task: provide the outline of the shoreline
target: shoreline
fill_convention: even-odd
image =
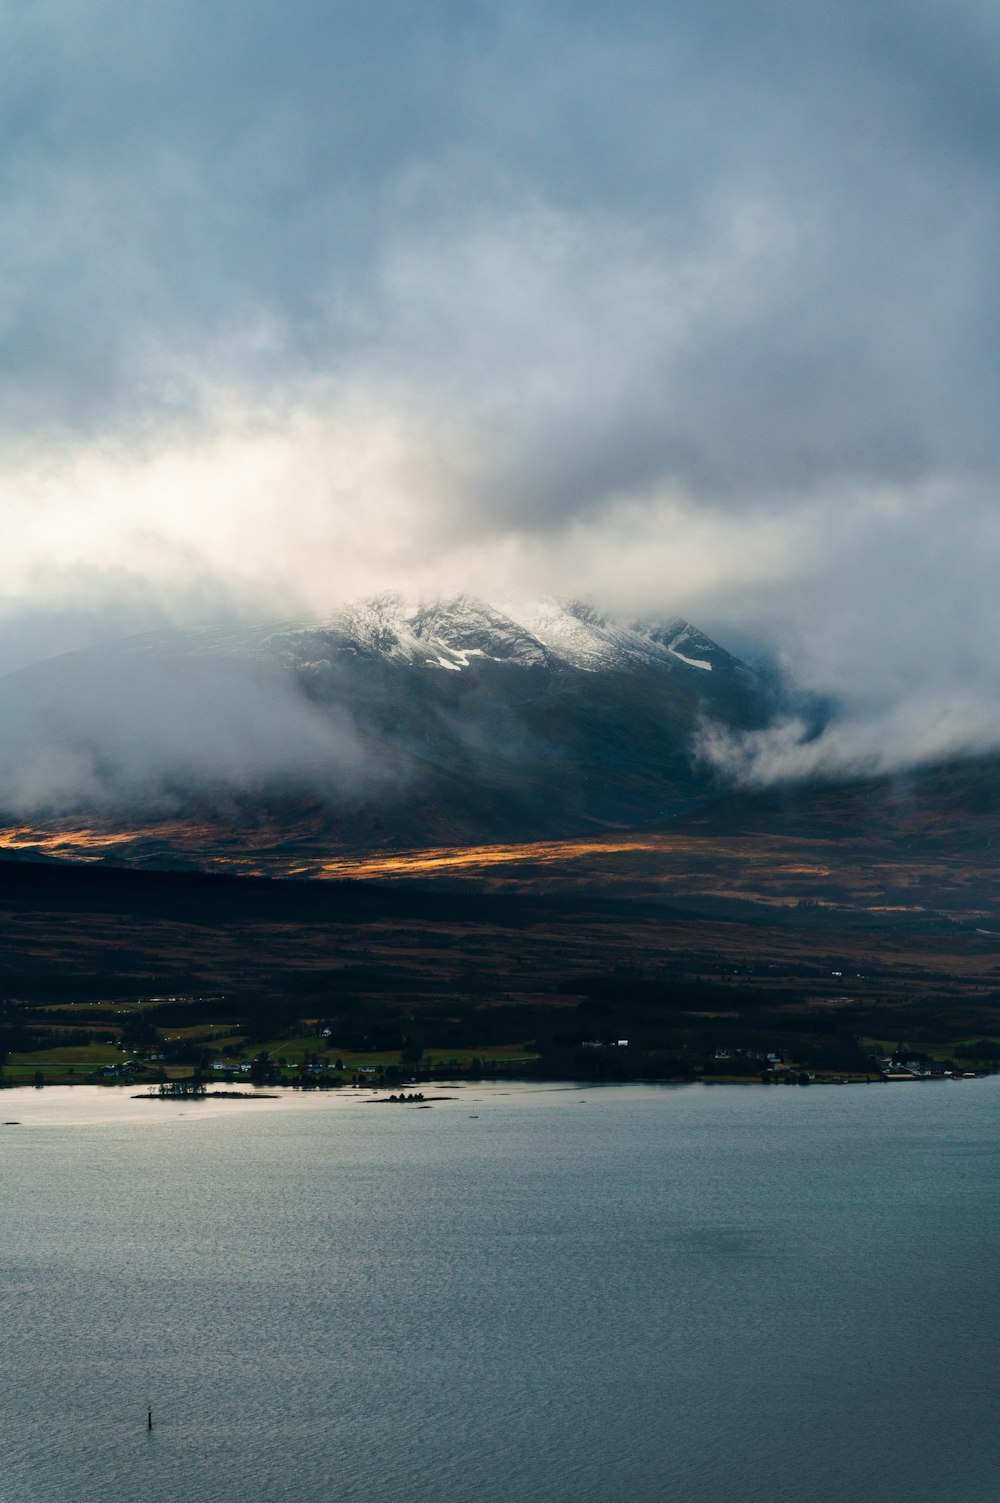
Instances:
[[[181,1077],[167,1084],[177,1088],[160,1093],[160,1083],[131,1080],[55,1080],[42,1082],[0,1080],[0,1094],[11,1091],[93,1090],[114,1093],[126,1088],[133,1091],[133,1099],[188,1101],[203,1099],[232,1099],[255,1100],[274,1098],[280,1092],[305,1097],[331,1097],[350,1098],[369,1092],[378,1100],[388,1100],[391,1093],[429,1089],[523,1086],[586,1088],[633,1085],[664,1085],[833,1086],[981,1080],[999,1072],[992,1070],[955,1071],[945,1075],[919,1075],[911,1073],[870,1073],[866,1075],[792,1069],[784,1074],[765,1078],[758,1074],[701,1074],[678,1076],[641,1075],[613,1077],[566,1075],[509,1074],[441,1078],[414,1076],[405,1081],[303,1085],[275,1081],[252,1091],[225,1089],[222,1082],[217,1089],[204,1081],[205,1089],[196,1092],[188,1078]],[[135,1085],[144,1087],[135,1093]]]

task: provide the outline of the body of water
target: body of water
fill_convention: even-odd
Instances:
[[[1000,1079],[862,1087],[462,1087],[428,1110],[371,1103],[356,1092],[258,1102],[146,1103],[111,1088],[2,1092],[0,1138],[0,1348],[4,1368],[0,1432],[3,1503],[87,1503],[135,1496],[145,1503],[312,1503],[317,1500],[633,1503],[993,1503],[1000,1494]]]

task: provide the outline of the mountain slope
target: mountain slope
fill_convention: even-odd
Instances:
[[[272,828],[277,840],[305,827],[354,846],[569,835],[607,824],[628,825],[671,816],[713,792],[711,775],[694,754],[698,731],[707,720],[740,730],[765,723],[774,709],[774,687],[685,621],[617,622],[580,603],[495,606],[467,597],[422,606],[388,595],[348,606],[326,621],[156,633],[56,659],[0,681],[0,788],[10,814],[112,818],[209,818]]]

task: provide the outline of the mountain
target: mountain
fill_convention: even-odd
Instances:
[[[756,673],[680,617],[661,622],[618,622],[583,603],[548,600],[522,605],[491,605],[468,596],[431,604],[413,603],[389,593],[349,604],[324,621],[266,623],[252,626],[192,628],[175,632],[156,632],[124,639],[101,653],[123,659],[138,655],[238,660],[272,660],[299,674],[346,664],[347,660],[459,672],[491,663],[530,670],[637,673],[650,668],[666,673],[685,668],[748,687],[758,682]],[[54,661],[83,660],[79,652]],[[702,679],[703,691],[710,693],[708,679]]]
[[[683,828],[704,836],[733,835],[808,840],[863,840],[922,858],[945,857],[956,862],[1000,855],[1000,759],[996,754],[957,756],[945,762],[930,763],[888,775],[782,783],[765,789],[732,789],[690,813]]]
[[[765,724],[776,710],[777,687],[684,620],[622,622],[581,603],[490,604],[467,596],[423,605],[386,594],[345,607],[324,621],[158,632],[63,656],[0,680],[0,786],[10,817],[121,820],[206,820],[266,832],[275,840],[293,840],[306,831],[355,848],[570,835],[663,819],[696,806],[715,791],[711,771],[697,758],[698,737],[708,722],[742,730]]]

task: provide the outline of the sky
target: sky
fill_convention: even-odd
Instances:
[[[1000,283],[997,276],[1000,11],[983,0],[839,0],[530,1],[190,0],[0,0],[0,672],[79,646],[167,624],[318,613],[371,591],[579,596],[628,615],[686,615],[736,649],[772,654],[802,687],[834,698],[839,714],[818,743],[793,723],[715,754],[752,780],[819,770],[879,770],[955,751],[1000,748],[1000,513]]]

